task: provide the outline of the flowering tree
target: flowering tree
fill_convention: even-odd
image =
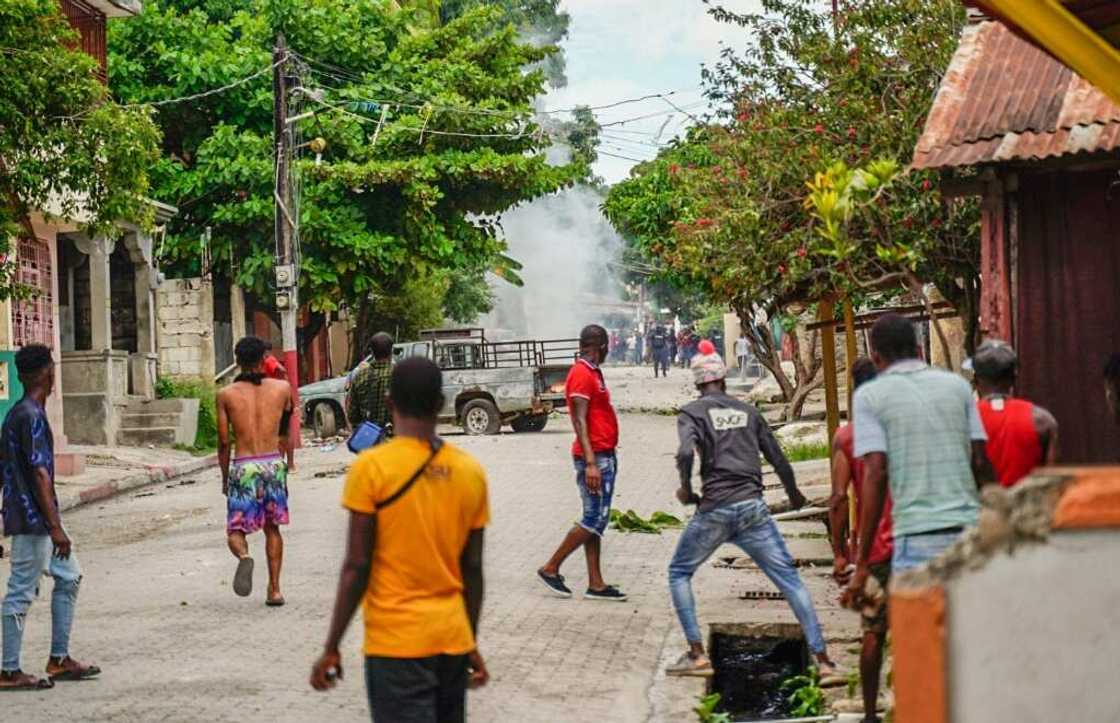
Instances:
[[[784,373],[770,324],[756,324],[754,320],[797,317],[819,299],[852,294],[856,299],[913,290],[912,278],[935,284],[966,318],[974,318],[978,273],[978,214],[974,205],[948,205],[939,195],[931,173],[895,174],[907,164],[964,19],[963,11],[953,0],[887,0],[849,4],[837,23],[817,5],[796,0],[763,0],[762,14],[737,15],[716,8],[715,17],[741,26],[753,42],[743,54],[726,51],[720,63],[704,72],[710,98],[721,104],[717,117],[636,170],[633,177],[613,188],[604,207],[610,219],[650,256],[736,310],[758,358],[774,375],[796,417],[808,393],[823,382],[814,335],[793,335],[796,362],[793,380]],[[891,183],[891,194],[877,198],[874,224],[861,217],[846,220],[841,236],[822,235],[820,210],[806,204],[813,174],[838,162]]]

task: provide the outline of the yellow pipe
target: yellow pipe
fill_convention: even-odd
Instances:
[[[1100,35],[1088,27],[1056,0],[984,0],[985,5],[1013,23],[1064,63],[1103,92],[1120,106],[1120,52],[1112,46]]]

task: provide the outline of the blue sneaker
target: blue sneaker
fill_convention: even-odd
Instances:
[[[549,590],[553,595],[563,598],[569,598],[573,595],[571,591],[564,583],[564,577],[558,574],[554,576],[548,575],[538,569],[537,574],[539,579]]]

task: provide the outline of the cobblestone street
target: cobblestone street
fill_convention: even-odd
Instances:
[[[342,444],[329,452],[311,446],[299,454],[300,469],[291,482],[292,525],[287,529],[283,585],[288,607],[265,609],[263,538],[250,540],[258,563],[254,596],[241,600],[230,589],[235,564],[224,543],[224,506],[216,470],[157,485],[70,513],[66,519],[85,573],[74,634],[74,655],[99,663],[106,671],[98,682],[59,685],[55,691],[4,698],[5,719],[29,722],[55,720],[172,721],[368,721],[359,652],[360,620],[352,626],[344,644],[345,681],[330,695],[315,694],[307,685],[307,673],[325,635],[343,548],[345,515],[339,504],[343,471],[351,456]],[[487,689],[470,695],[470,714],[473,721],[682,721],[700,688],[693,682],[667,681],[657,671],[683,644],[667,593],[666,567],[679,532],[652,535],[608,533],[604,547],[605,575],[631,595],[624,605],[547,597],[533,576],[579,512],[568,451],[572,433],[561,415],[543,433],[470,438],[449,433],[449,440],[476,454],[489,472],[492,515],[486,546],[487,593],[480,642],[494,678]],[[672,416],[624,415],[617,506],[646,515],[660,509],[681,514],[674,497],[675,424]],[[744,589],[772,589],[757,571],[717,569],[706,565],[695,578],[702,623],[794,620],[783,602],[749,602],[736,599]],[[851,639],[857,622],[831,605],[836,591],[819,568],[802,570],[818,604],[829,639]],[[38,672],[47,658],[50,602],[40,598],[28,617],[23,668]],[[577,593],[586,584],[582,558],[573,557],[564,571]],[[678,394],[686,377],[678,370],[664,385],[667,396]],[[823,465],[809,464],[817,478],[819,484]],[[0,565],[0,580],[7,580],[7,561]],[[821,545],[820,539],[790,541]]]

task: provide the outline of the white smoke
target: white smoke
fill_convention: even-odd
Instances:
[[[516,337],[546,339],[575,337],[583,325],[594,322],[603,323],[612,315],[618,316],[622,293],[615,271],[624,243],[600,210],[601,195],[587,187],[577,186],[517,207],[502,215],[502,224],[509,249],[507,254],[523,265],[520,274],[525,283],[519,288],[498,279],[493,280],[496,299],[494,310],[483,321],[488,330],[507,331]]]

